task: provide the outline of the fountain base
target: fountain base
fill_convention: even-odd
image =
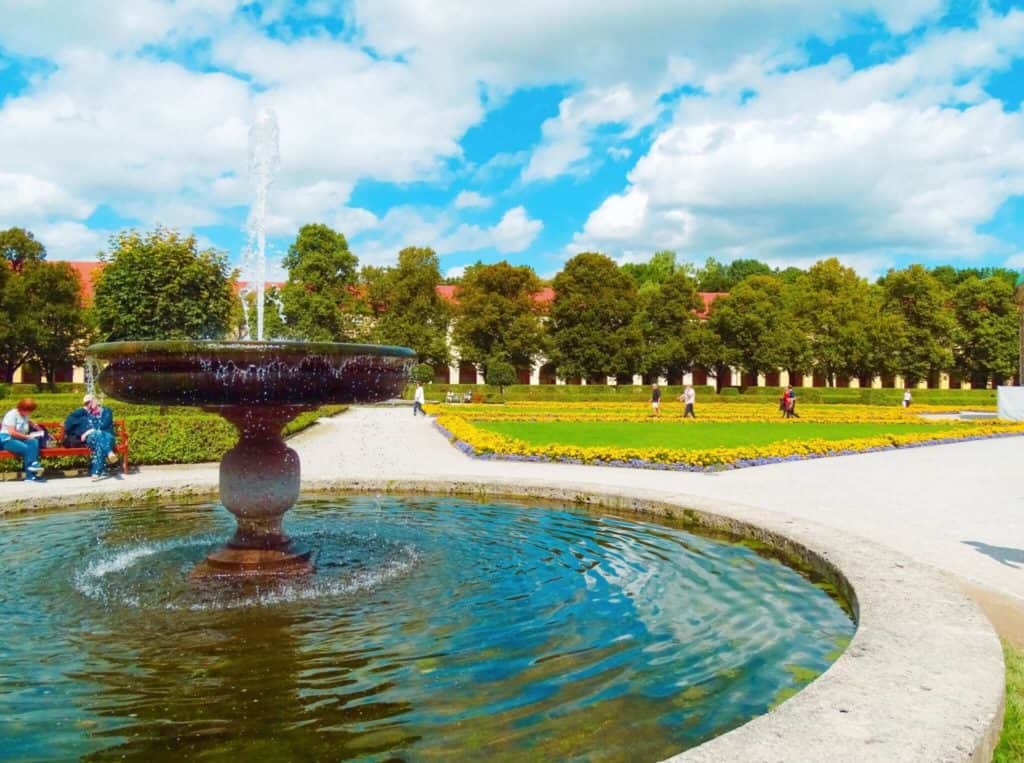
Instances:
[[[236,548],[229,545],[210,554],[205,560],[194,567],[190,575],[193,580],[227,576],[262,577],[298,577],[314,573],[311,551],[290,542],[279,548]]]

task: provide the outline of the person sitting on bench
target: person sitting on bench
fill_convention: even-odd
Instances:
[[[64,424],[64,447],[69,448],[87,446],[92,452],[92,460],[90,470],[90,475],[93,481],[98,481],[105,476],[107,461],[113,452],[116,438],[114,430],[113,415],[110,409],[101,405],[94,395],[88,394],[83,398],[83,406],[70,413]]]
[[[29,415],[36,410],[36,404],[30,397],[18,401],[15,408],[5,414],[0,425],[0,449],[22,457],[25,480],[29,482],[43,482],[41,475],[44,470],[39,461],[40,448],[46,432],[30,420]]]

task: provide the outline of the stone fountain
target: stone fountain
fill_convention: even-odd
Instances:
[[[312,570],[309,552],[293,543],[282,529],[282,519],[298,498],[300,486],[300,461],[297,453],[286,445],[281,434],[285,425],[301,413],[323,405],[376,402],[401,394],[415,355],[411,349],[385,346],[281,341],[152,341],[97,344],[88,349],[87,355],[104,366],[97,379],[98,386],[111,398],[130,403],[169,406],[195,406],[220,415],[238,428],[239,441],[221,460],[219,482],[221,503],[237,518],[237,530],[226,546],[212,553],[195,570],[193,576],[301,574]],[[199,439],[205,434],[199,429],[193,435]]]

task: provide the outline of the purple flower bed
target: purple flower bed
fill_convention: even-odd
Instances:
[[[840,450],[821,453],[749,459],[709,466],[699,466],[682,463],[669,464],[638,459],[599,461],[586,462],[578,459],[534,455],[479,453],[469,444],[461,440],[457,440],[449,430],[435,420],[433,426],[461,452],[481,460],[545,463],[588,464],[601,466],[669,471],[709,473],[787,462],[915,448],[983,440],[1024,436],[1021,432],[1000,433],[928,440],[901,445],[878,446],[861,450]]]

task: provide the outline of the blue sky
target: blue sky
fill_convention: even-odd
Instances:
[[[363,263],[388,264],[403,245],[433,245],[452,274],[470,262],[509,259],[551,276],[575,252],[598,249],[622,261],[644,260],[663,247],[687,261],[757,257],[784,267],[835,255],[868,276],[908,262],[1024,266],[1024,0],[990,2],[765,0],[754,5],[736,0],[606,0],[521,0],[513,6],[445,0],[318,0],[247,3],[230,0],[156,0],[75,2],[0,0],[0,227],[28,226],[46,244],[53,259],[93,259],[113,231],[164,224],[191,231],[240,260],[251,193],[247,175],[247,130],[260,109],[273,109],[280,124],[281,164],[270,198],[271,251],[278,257],[304,222],[325,222],[344,232]]]

